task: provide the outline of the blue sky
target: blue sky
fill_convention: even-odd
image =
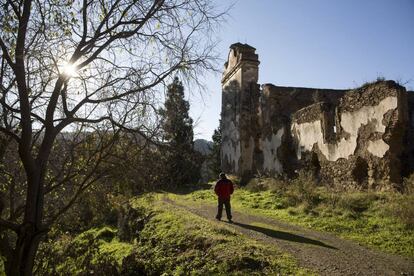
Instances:
[[[272,83],[276,85],[288,86],[328,88],[354,88],[379,77],[396,80],[402,83],[410,90],[414,90],[414,0],[272,0],[241,0],[237,1],[215,0],[220,8],[234,3],[226,23],[224,23],[217,34],[220,41],[217,49],[222,60],[221,64],[225,62],[230,44],[237,42],[247,43],[256,48],[261,63],[259,67],[259,84]],[[218,123],[221,107],[221,74],[206,76],[207,91],[202,98],[195,93],[190,98],[191,107],[190,114],[197,121],[195,132],[196,137],[211,140],[211,136]]]

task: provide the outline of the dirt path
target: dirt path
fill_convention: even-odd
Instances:
[[[274,244],[283,251],[292,255],[297,259],[300,266],[312,269],[322,275],[414,275],[414,260],[384,253],[363,247],[354,242],[343,240],[333,235],[316,231],[306,229],[280,221],[259,216],[244,214],[235,211],[233,214],[233,224],[227,224],[242,233],[261,242],[268,244]],[[176,206],[183,208],[199,216],[215,221],[216,206],[204,204],[195,203],[190,206],[185,206],[166,198],[165,201]],[[225,212],[223,214],[225,218]]]

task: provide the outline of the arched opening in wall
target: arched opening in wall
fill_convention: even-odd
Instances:
[[[368,163],[362,158],[358,157],[355,163],[355,165],[352,171],[353,180],[358,184],[361,186],[367,186],[368,182]]]

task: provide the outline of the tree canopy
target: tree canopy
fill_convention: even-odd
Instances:
[[[27,275],[31,273],[37,248],[42,238],[59,217],[65,212],[90,185],[105,177],[105,170],[97,169],[105,161],[121,131],[138,133],[142,144],[156,141],[159,125],[156,115],[159,87],[170,80],[173,75],[180,73],[193,80],[204,70],[214,69],[214,43],[213,31],[223,16],[208,0],[85,0],[21,1],[0,0],[0,7],[0,91],[1,118],[0,131],[10,145],[8,151],[15,154],[17,167],[6,161],[2,166],[2,174],[9,177],[1,182],[1,212],[0,223],[2,255],[6,260],[6,268],[9,275]],[[81,159],[77,154],[80,149],[83,153]]]

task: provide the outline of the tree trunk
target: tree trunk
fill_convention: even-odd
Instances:
[[[41,237],[41,233],[36,230],[34,224],[27,224],[22,227],[20,232],[19,232],[17,241],[13,252],[12,259],[9,263],[10,264],[7,268],[7,275],[12,276],[21,276],[32,275],[33,266],[36,254],[40,241]]]
[[[36,169],[30,172],[26,172],[28,184],[25,207],[25,213],[23,221],[17,233],[17,240],[12,254],[11,255],[12,259],[8,260],[9,266],[7,269],[7,275],[20,276],[32,275],[35,258],[42,236],[46,232],[42,230],[43,198],[43,182],[45,166],[38,166]]]

